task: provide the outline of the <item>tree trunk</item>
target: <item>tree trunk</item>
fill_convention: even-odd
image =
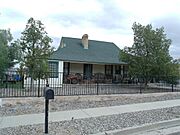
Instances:
[[[46,87],[49,87],[48,77],[47,79],[46,77]]]
[[[24,89],[24,76],[23,74],[21,81],[21,83],[22,87],[20,88]]]
[[[34,89],[34,80],[32,76],[31,78],[30,87],[30,91],[33,91]]]
[[[146,91],[148,86],[147,83],[148,85],[148,80],[149,79],[145,78],[144,87],[145,92]]]

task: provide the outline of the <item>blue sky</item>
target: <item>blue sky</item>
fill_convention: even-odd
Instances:
[[[0,29],[6,29],[10,28],[14,38],[15,39],[20,37],[21,33],[24,29],[28,19],[32,17],[37,20],[41,20],[45,26],[49,36],[53,39],[52,45],[57,48],[59,46],[60,40],[62,36],[81,38],[83,34],[87,33],[89,35],[89,39],[96,40],[113,42],[122,49],[126,46],[132,46],[133,42],[133,37],[132,24],[135,22],[141,23],[143,25],[151,24],[155,27],[164,27],[168,38],[172,39],[172,44],[170,48],[170,54],[175,58],[180,58],[180,37],[179,39],[180,31],[180,14],[179,10],[180,4],[180,0],[30,0],[0,0]]]

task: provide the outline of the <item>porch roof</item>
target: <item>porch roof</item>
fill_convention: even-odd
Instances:
[[[78,62],[92,63],[111,64],[126,64],[126,63],[121,61],[119,58],[120,49],[113,43],[111,42],[98,41],[94,40],[89,40],[88,42],[89,46],[88,49],[84,49],[82,43],[81,44],[81,39],[75,38],[66,37],[62,37],[60,46],[59,47],[51,56],[50,59],[53,60],[69,61]]]

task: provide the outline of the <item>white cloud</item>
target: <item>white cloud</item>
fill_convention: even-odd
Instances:
[[[64,1],[60,0],[20,0],[0,0],[0,27],[5,29],[10,28],[12,32],[17,34],[17,32],[23,31],[27,22],[28,18],[33,17],[36,19],[41,20],[43,24],[44,24],[49,35],[55,39],[53,45],[57,47],[60,44],[57,44],[58,40],[63,36],[81,38],[84,33],[88,33],[90,39],[106,41],[114,42],[116,44],[121,48],[125,46],[131,46],[133,42],[133,33],[131,29],[132,25],[135,21],[145,25],[150,23],[155,24],[157,19],[158,20],[167,16],[175,16],[173,21],[177,21],[180,15],[179,8],[180,0],[127,0],[113,0],[109,1],[97,0],[68,0]],[[177,45],[176,40],[177,39],[173,38],[174,41],[171,49],[172,54],[177,55],[176,49]],[[168,28],[167,33],[172,35],[174,37],[171,33],[177,35],[176,31],[171,29],[170,31]],[[174,23],[179,26],[180,26],[180,23]],[[162,22],[158,26],[164,23]]]
[[[50,1],[52,0],[30,0],[32,1],[26,0],[18,0],[14,1],[10,0],[3,0],[5,1],[1,2],[0,8],[14,9],[15,10],[18,12],[20,12],[27,16],[32,16],[36,18],[41,19],[44,17],[49,17],[47,16],[59,13],[73,13],[72,15],[73,17],[73,14],[82,14],[82,12],[87,13],[95,13],[100,12],[100,4],[98,4],[98,2],[94,0],[84,0],[86,1],[80,0],[69,0],[65,1],[57,0]]]
[[[168,0],[116,0],[117,4],[122,10],[126,11],[129,18],[129,23],[135,22],[135,21],[139,22],[144,25],[149,24],[147,23],[152,23],[152,20],[156,18],[159,18],[165,16],[174,14],[179,15],[180,15],[179,9],[180,3],[180,1],[178,0],[172,0],[174,1]]]

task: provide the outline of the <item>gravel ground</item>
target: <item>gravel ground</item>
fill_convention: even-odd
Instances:
[[[105,116],[87,119],[82,119],[67,121],[50,123],[49,126],[49,135],[84,135],[96,133],[100,132],[104,132],[109,130],[120,129],[144,124],[148,123],[152,123],[164,120],[168,120],[180,117],[180,107],[173,107],[171,108],[159,109],[147,111],[143,111],[131,113],[127,113],[116,115]],[[22,126],[11,128],[5,128],[0,130],[1,135],[25,135],[23,134],[30,135],[43,135],[44,129],[43,130],[44,126],[43,124],[40,124],[36,125]]]
[[[180,105],[179,107],[175,107],[160,109],[145,111],[135,112],[131,113],[127,113],[116,115],[105,116],[87,119],[77,119],[69,121],[55,122],[49,124],[49,135],[84,135],[107,131],[109,130],[120,129],[144,124],[148,123],[152,123],[164,120],[168,120],[176,118],[180,118]],[[77,109],[89,108],[98,107],[119,105],[137,103],[168,100],[175,99],[180,99],[180,93],[160,93],[124,95],[109,95],[89,96],[55,97],[55,99],[50,102],[50,111],[72,110]],[[20,115],[22,114],[37,113],[44,112],[44,98],[15,98],[11,99],[3,99],[3,107],[0,107],[0,116]],[[21,126],[17,127],[0,129],[0,135],[44,135],[44,124],[38,124],[36,125]]]
[[[111,106],[128,104],[139,103],[148,102],[159,101],[175,99],[180,99],[180,93],[176,92],[172,93],[166,93],[136,94],[106,95],[101,95],[95,96],[97,95],[85,96],[70,96],[72,97],[65,96],[61,96],[55,97],[55,99],[50,101],[50,111],[52,112],[57,111],[70,110],[81,109],[98,107]],[[18,115],[36,113],[43,113],[44,111],[44,98],[42,97],[40,98],[34,97],[32,98],[16,98],[2,99],[3,101],[3,105],[0,109],[0,116],[5,116]]]

